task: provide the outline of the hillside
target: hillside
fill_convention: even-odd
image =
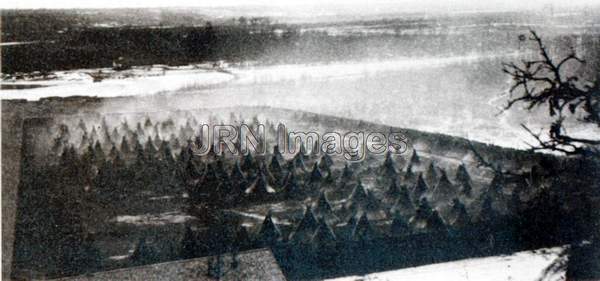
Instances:
[[[214,233],[213,219],[201,210],[206,207],[225,217],[228,224],[238,229],[241,224],[248,236],[247,249],[265,245],[261,239],[265,216],[271,217],[282,239],[271,245],[285,273],[292,279],[308,277],[315,272],[298,271],[294,261],[284,258],[297,247],[290,239],[309,205],[314,205],[316,214],[321,214],[324,205],[329,205],[333,216],[325,221],[340,245],[354,245],[353,251],[363,251],[354,238],[344,239],[349,219],[363,220],[363,211],[375,234],[373,243],[384,245],[393,241],[396,246],[412,240],[415,251],[402,262],[403,266],[423,264],[430,258],[440,261],[462,257],[487,255],[565,242],[570,237],[563,234],[546,241],[538,239],[527,241],[528,237],[539,230],[527,228],[513,234],[494,231],[497,226],[515,223],[500,218],[527,217],[527,205],[544,193],[519,182],[499,182],[493,171],[478,165],[477,158],[465,139],[398,128],[367,122],[311,113],[264,107],[244,107],[146,112],[106,112],[104,98],[70,98],[66,99],[49,99],[26,103],[3,101],[3,108],[23,109],[24,158],[20,161],[27,170],[28,177],[21,181],[17,226],[26,220],[34,222],[40,218],[28,205],[39,200],[62,200],[82,196],[78,220],[83,229],[71,233],[94,233],[90,245],[97,250],[102,266],[97,269],[107,269],[141,263],[131,259],[143,237],[155,250],[152,258],[142,263],[178,259],[184,238],[191,232],[196,238]],[[239,124],[243,122],[250,125],[265,124],[268,132],[281,122],[291,131],[340,132],[358,131],[386,133],[392,131],[402,132],[409,144],[406,151],[397,155],[366,155],[365,160],[350,165],[353,176],[343,181],[345,159],[340,155],[332,155],[332,166],[322,166],[324,157],[309,153],[303,161],[305,166],[296,171],[299,177],[297,184],[301,191],[298,195],[287,194],[288,187],[274,179],[261,183],[257,180],[252,186],[272,185],[275,195],[258,195],[232,202],[224,191],[205,191],[195,194],[194,185],[215,186],[193,174],[181,174],[178,169],[186,167],[184,139],[188,138],[195,144],[200,124]],[[538,163],[553,163],[544,170],[561,163],[553,157],[478,143],[474,143],[475,151],[489,161],[510,169],[527,173]],[[81,168],[95,171],[87,181],[85,176],[69,184],[71,191],[63,195],[65,184],[50,188],[48,192],[32,193],[31,187],[40,185],[32,174],[47,174],[63,165],[60,159],[77,156],[82,162]],[[445,234],[427,235],[433,226],[426,215],[422,224],[410,214],[415,211],[426,211],[420,197],[429,202],[453,238],[449,239]],[[225,154],[212,160],[211,156],[193,157],[194,168],[201,176],[214,161],[222,161],[226,172],[233,168],[236,159],[243,165],[245,156]],[[485,239],[469,246],[457,242],[466,233],[479,230],[485,225],[495,239],[509,239],[490,245]],[[35,272],[52,275],[62,273],[45,273],[45,256],[31,253],[38,259],[35,269],[30,267],[25,256],[17,255],[16,272]],[[31,233],[45,233],[43,222],[34,228],[16,227],[16,249],[32,243]],[[123,173],[133,173],[131,178],[108,177],[104,182],[102,176],[115,162],[118,154],[125,160]],[[454,251],[455,256],[431,252],[422,247],[428,243],[443,245],[452,240],[462,245]],[[268,154],[256,158],[256,166],[262,161],[269,166],[269,173],[275,173],[272,167],[273,140],[267,139]],[[392,233],[399,213],[412,230],[400,236]],[[141,162],[139,154],[123,154],[123,136],[127,136],[129,147],[141,150],[151,162]],[[298,162],[298,154],[283,154],[278,166],[285,167]],[[403,188],[408,188],[412,204],[399,206],[396,201]],[[423,174],[426,187],[423,194],[415,195],[419,172]],[[322,276],[337,276],[351,273],[342,268],[318,273]],[[315,169],[312,164],[318,163],[323,182],[316,186],[312,180]],[[193,256],[219,252],[221,248],[194,249]],[[249,185],[256,177],[256,172],[241,169]],[[363,203],[354,195],[363,187],[368,195]],[[389,190],[389,177],[397,178],[398,191]],[[383,271],[386,267],[383,260],[371,265]],[[470,190],[465,190],[464,171],[468,174]],[[159,155],[169,155],[176,166],[164,166],[170,160]],[[554,190],[551,196],[564,196],[565,191]],[[155,177],[169,171],[173,172],[170,177]],[[287,200],[286,196],[300,196],[298,200]],[[455,213],[462,204],[466,213]],[[57,215],[47,211],[46,220]],[[53,187],[52,178],[46,178],[45,182]],[[355,273],[365,272],[359,267],[354,267]],[[90,167],[86,159],[96,159]],[[75,153],[64,154],[73,146]],[[449,191],[440,191],[445,183]],[[168,148],[171,153],[161,154]],[[217,169],[217,184],[220,177]]]

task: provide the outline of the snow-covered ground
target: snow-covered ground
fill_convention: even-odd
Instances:
[[[163,72],[160,67],[154,66],[148,74],[138,73],[131,78],[109,79],[95,83],[88,74],[99,70],[83,70],[57,73],[58,79],[46,81],[29,81],[29,83],[47,86],[20,90],[1,90],[0,97],[4,99],[18,99],[37,100],[44,97],[77,95],[106,97],[121,96],[143,96],[139,100],[108,102],[104,111],[140,112],[240,106],[269,106],[365,120],[390,125],[458,136],[509,147],[526,148],[524,141],[534,141],[519,125],[526,122],[534,131],[550,123],[542,117],[547,113],[530,114],[523,110],[516,109],[500,114],[500,107],[506,104],[507,97],[505,92],[510,82],[509,78],[501,72],[501,62],[515,60],[524,54],[512,53],[496,54],[475,53],[461,56],[408,58],[380,61],[359,61],[313,64],[258,66],[239,66],[229,67],[224,71],[207,67],[196,68],[191,66],[172,68]],[[575,128],[570,130],[571,134],[591,132],[589,128]],[[20,82],[3,81],[6,85],[24,83]]]
[[[187,87],[209,87],[232,80],[234,76],[228,73],[215,70],[183,68],[176,68],[164,71],[157,66],[147,70],[138,69],[133,71],[127,71],[131,78],[123,75],[116,78],[105,79],[100,82],[94,82],[91,75],[100,72],[108,74],[110,70],[104,69],[91,69],[55,72],[56,79],[46,80],[28,80],[2,81],[1,84],[8,85],[35,85],[42,86],[37,88],[1,90],[0,95],[1,99],[17,99],[38,100],[45,97],[65,97],[77,95],[82,96],[92,96],[105,97],[151,95],[161,92],[171,91]]]
[[[15,99],[38,100],[45,97],[61,97],[75,95],[105,97],[124,96],[151,95],[162,92],[186,89],[195,89],[212,86],[227,82],[231,85],[255,84],[334,79],[355,79],[388,72],[393,72],[411,69],[436,68],[461,63],[472,63],[484,58],[489,59],[497,57],[516,56],[514,53],[501,55],[491,54],[476,54],[461,56],[434,58],[411,58],[383,61],[351,62],[342,62],[323,64],[303,64],[247,67],[232,67],[222,72],[220,68],[211,68],[205,65],[199,69],[192,66],[173,67],[159,66],[138,67],[119,73],[107,68],[101,69],[85,69],[54,72],[54,79],[3,79],[0,84],[12,86],[25,85],[35,85],[43,87],[19,89],[4,89],[0,94],[1,99]],[[100,73],[113,76],[98,82],[93,82],[92,76]]]
[[[191,220],[195,219],[194,217],[177,211],[168,212],[157,214],[131,215],[121,215],[114,218],[111,220],[117,223],[122,223],[138,225],[158,225],[175,224],[184,223]]]
[[[551,264],[559,258],[559,254],[564,248],[556,247],[558,248],[543,249],[532,251],[519,252],[508,256],[500,256],[469,259],[452,262],[428,265],[391,271],[369,274],[365,276],[352,276],[327,280],[331,281],[376,281],[415,280],[440,281],[469,281],[473,280],[480,281],[551,281],[565,280],[565,272],[560,272],[544,275],[544,270]]]

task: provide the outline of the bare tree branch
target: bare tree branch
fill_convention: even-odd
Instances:
[[[544,150],[556,151],[569,155],[582,155],[591,153],[600,156],[597,152],[600,145],[600,138],[581,138],[568,135],[564,123],[565,117],[570,115],[582,122],[594,124],[600,127],[600,83],[585,81],[581,83],[579,77],[572,75],[565,75],[563,69],[568,62],[585,63],[585,61],[577,56],[574,51],[556,63],[551,57],[540,36],[535,31],[531,31],[530,40],[534,42],[539,52],[540,59],[528,61],[524,60],[518,65],[514,63],[503,63],[502,71],[512,77],[513,83],[509,90],[510,97],[503,111],[507,110],[518,104],[524,104],[526,109],[530,110],[540,106],[548,106],[548,115],[554,118],[548,132],[548,138],[543,138],[538,134],[534,133],[524,125],[521,126],[535,138],[538,144],[532,147],[533,151]]]

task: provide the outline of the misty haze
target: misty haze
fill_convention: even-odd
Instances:
[[[468,9],[388,4],[352,5],[244,6],[161,8],[2,9],[1,52],[2,146],[3,280],[55,279],[70,280],[267,280],[596,280],[600,278],[600,80],[600,12],[597,6],[537,5],[522,10],[506,4]],[[386,153],[368,153],[354,158],[329,152],[327,139],[301,139],[291,150],[288,132],[397,134],[406,139],[406,150],[397,150],[385,138]],[[219,150],[224,143],[201,131],[202,125],[266,131],[255,150],[245,154]],[[237,134],[234,144],[238,149],[245,140]],[[216,145],[203,152],[204,143]]]

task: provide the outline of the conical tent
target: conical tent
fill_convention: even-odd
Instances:
[[[356,225],[353,231],[352,236],[353,240],[360,241],[366,241],[374,239],[376,237],[375,232],[372,227],[369,221],[366,213],[363,213],[356,224]]]
[[[318,140],[314,140],[316,141],[314,142],[311,150],[311,156],[316,157],[322,153],[321,148]]]
[[[285,180],[283,191],[287,199],[297,199],[301,198],[304,194],[304,193],[299,184],[296,175],[295,177],[295,173],[291,172]]]
[[[138,122],[136,126],[136,131],[135,131],[137,135],[142,137],[145,136],[145,133],[142,127],[140,122]],[[95,133],[95,130],[94,131]]]
[[[303,218],[298,226],[297,230],[300,230],[307,229],[313,232],[316,228],[318,223],[315,215],[310,205],[307,205],[304,214]]]
[[[105,154],[101,144],[99,141],[96,141],[95,145],[94,146],[94,153],[97,160],[104,160],[105,158]]]
[[[315,210],[320,216],[328,220],[335,219],[337,219],[332,207],[329,201],[326,196],[325,192],[321,191],[321,192],[317,201]]]
[[[416,150],[413,150],[413,154],[412,155],[409,163],[412,165],[415,165],[420,163],[420,157],[418,155]]]
[[[270,172],[275,174],[279,174],[282,172],[282,168],[276,155],[273,155],[270,162],[269,167]]]
[[[368,191],[367,194],[367,201],[365,207],[364,205],[365,210],[372,211],[376,211],[381,210],[380,204],[380,200],[376,198],[373,192]]]
[[[161,159],[168,162],[169,163],[174,163],[173,153],[171,148],[168,142],[166,141],[162,141],[161,146]]]
[[[180,144],[179,138],[178,138],[173,134],[171,134],[171,136],[169,140],[169,142],[174,149],[179,149],[181,146],[181,142]]]
[[[359,180],[357,185],[352,192],[350,196],[346,201],[347,208],[353,212],[355,212],[362,211],[367,201],[367,195],[365,190],[362,184]]]
[[[446,231],[447,229],[445,222],[443,220],[438,213],[437,210],[433,210],[427,220],[427,230],[430,231],[435,232]]]
[[[320,218],[318,224],[318,226],[312,238],[312,242],[317,245],[330,244],[335,243],[337,239],[335,234],[324,218]]]
[[[385,194],[387,198],[390,198],[394,200],[400,195],[400,190],[397,184],[396,180],[392,180]]]
[[[304,144],[304,142],[301,142],[300,145],[299,153],[297,155],[303,156],[301,157],[307,159],[308,157],[308,152]]]
[[[263,160],[262,162],[259,162],[258,169],[259,174],[264,174],[265,177],[268,183],[272,183],[276,184],[277,182],[277,177],[274,176],[269,170]]]
[[[120,136],[119,131],[118,133],[117,127],[114,127],[111,133],[111,139],[113,142],[117,142],[119,140]]]
[[[433,209],[429,202],[426,198],[421,198],[419,202],[418,208],[423,210],[426,211],[426,214],[429,215]]]
[[[184,146],[182,146],[180,152],[179,157],[179,161],[182,161],[180,162],[185,163],[193,159],[194,153],[191,143],[188,140],[188,143]]]
[[[305,170],[306,172],[306,166],[304,161],[304,157],[301,153],[297,153],[292,160],[291,160],[295,169],[299,169],[304,172]]]
[[[493,177],[491,183],[490,181],[489,187],[487,192],[491,195],[497,196],[502,194],[505,182],[505,180],[504,176],[500,173],[495,173],[494,177]]]
[[[350,213],[348,217],[348,221],[343,225],[340,228],[339,236],[338,237],[339,239],[352,240],[352,235],[357,223],[356,213]]]
[[[278,145],[275,145],[273,148],[273,157],[279,162],[284,161],[284,159],[282,154]]]
[[[315,182],[319,182],[323,177],[318,167],[317,163],[314,163],[313,168],[310,175],[310,182],[315,183]]]
[[[246,189],[245,193],[252,196],[263,197],[272,194],[276,192],[269,184],[264,173],[260,172],[259,172],[258,176],[254,182]]]
[[[269,211],[264,220],[258,234],[258,240],[263,243],[270,245],[277,242],[281,237],[281,232],[277,226],[273,221],[271,212]]]
[[[80,144],[79,145],[79,149],[82,150],[88,147],[90,143],[90,141],[86,132],[84,132],[81,138]]]
[[[460,194],[464,195],[465,196],[470,197],[472,194],[472,187],[470,183],[469,182],[465,182],[461,184],[460,190]]]
[[[246,178],[243,172],[239,163],[239,161],[236,161],[232,168],[231,172],[230,173],[230,177],[232,181],[243,182],[241,181],[246,181]]]
[[[324,154],[321,158],[319,162],[319,167],[323,169],[329,169],[333,165],[333,161],[330,155],[328,154]]]
[[[153,140],[155,146],[159,147],[163,142],[159,134],[155,134]]]
[[[344,167],[342,173],[342,178],[345,179],[350,179],[352,177],[353,173],[351,169],[350,168],[346,162],[344,165]]]
[[[421,172],[418,176],[417,181],[413,189],[412,193],[413,197],[413,201],[418,202],[425,193],[427,193],[428,189],[429,189],[423,178]]]
[[[149,128],[152,127],[152,123],[149,117],[147,115],[145,119],[144,126],[145,128]]]
[[[102,139],[102,144],[106,147],[107,147],[113,143],[113,140],[110,133],[109,132],[107,128],[105,128],[101,130],[103,130]],[[116,140],[118,140],[117,138]],[[68,135],[68,132],[67,133]]]
[[[346,223],[347,225],[352,227],[353,230],[356,225],[357,221],[356,216],[356,214],[351,214],[349,218],[347,223]]]
[[[256,168],[255,163],[253,156],[249,153],[247,153],[244,157],[241,166],[242,170],[247,171],[252,170]]]
[[[396,165],[394,161],[390,152],[388,151],[386,154],[385,159],[381,167],[380,168],[383,174],[389,177],[394,177],[394,179],[397,175]]]
[[[400,195],[397,196],[394,204],[392,207],[391,212],[393,213],[400,214],[404,216],[409,216],[414,214],[415,208],[414,210],[414,205],[410,199],[410,196],[406,187],[402,186],[400,189]]]
[[[204,170],[203,177],[202,181],[206,183],[213,184],[214,184],[218,183],[219,179],[214,163],[207,163]]]
[[[470,218],[466,210],[465,206],[458,198],[454,198],[452,204],[451,208],[448,215],[448,221],[451,226],[455,228],[461,228],[466,226],[470,224]]]
[[[98,135],[95,127],[92,127],[92,129],[90,133],[90,139],[94,140],[94,141],[98,140]],[[138,135],[140,135],[139,132]]]
[[[391,223],[390,230],[392,236],[402,236],[407,235],[411,233],[411,230],[409,225],[400,214],[395,214]]]
[[[113,162],[113,166],[116,168],[121,168],[125,166],[125,161],[124,161],[122,156],[120,152],[118,152],[114,158]]]
[[[88,131],[87,130],[85,122],[84,123],[83,119],[80,118],[78,124],[78,128],[82,130],[84,132]]]
[[[428,220],[433,211],[426,198],[421,198],[421,199],[413,217],[409,220],[409,223],[413,229],[418,230],[423,230],[427,228],[428,224]]]
[[[366,203],[368,199],[368,197],[367,192],[362,184],[363,183],[359,180],[357,185],[354,190],[351,196],[350,201],[351,203],[358,204]]]
[[[432,199],[435,201],[447,201],[456,196],[456,192],[457,193],[452,184],[448,179],[446,173],[442,171],[441,176],[432,193]]]
[[[425,173],[425,178],[429,184],[434,185],[439,180],[438,177],[439,176],[435,166],[433,162],[430,162],[430,164],[427,169]]]
[[[404,180],[406,181],[410,181],[414,178],[413,165],[414,164],[410,163],[409,164],[406,169],[406,172],[404,174]]]
[[[234,184],[229,175],[229,174],[224,171],[219,175],[219,189],[218,189],[221,194],[221,196],[227,198],[228,201],[231,201],[231,195],[237,193],[237,189],[235,188]]]
[[[346,204],[349,209],[355,212],[362,211],[376,211],[380,210],[380,204],[379,200],[375,197],[373,193],[368,191],[362,184],[363,183],[359,180],[357,185],[351,195]]]
[[[324,171],[326,174],[324,181],[327,184],[335,184],[335,178],[331,170],[327,168],[328,169],[324,169]]]
[[[493,200],[492,196],[488,191],[482,195],[481,201],[481,205],[478,217],[477,218],[479,222],[494,223],[500,215],[499,214],[494,208],[493,205]]]
[[[292,234],[289,239],[297,242],[307,242],[311,238],[318,226],[318,222],[314,213],[310,205],[307,205],[302,219]]]
[[[461,163],[458,167],[455,178],[456,181],[460,183],[469,183],[471,180],[471,178],[466,168],[466,165],[463,163]]]
[[[117,147],[113,144],[110,151],[108,155],[110,159],[114,159],[117,155],[119,153]]]

